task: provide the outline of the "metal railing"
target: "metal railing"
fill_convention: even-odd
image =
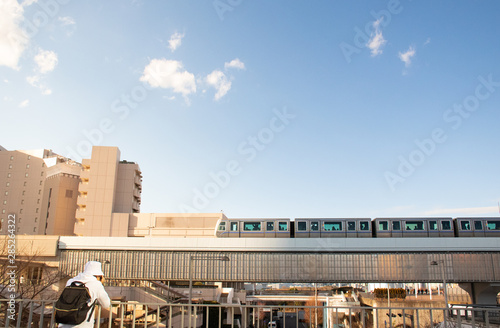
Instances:
[[[311,327],[336,328],[431,328],[435,327],[444,328],[452,327],[463,328],[483,327],[488,328],[500,328],[500,307],[485,307],[455,306],[449,309],[447,317],[445,308],[376,307],[303,306],[220,304],[192,304],[193,311],[189,311],[189,304],[122,302],[113,302],[110,311],[96,307],[94,327],[105,328],[165,327],[172,328],[185,328],[191,321],[192,327],[221,328],[268,328],[270,322],[276,322],[276,327],[287,328],[307,328]],[[0,327],[33,328],[51,328],[56,326],[53,310],[54,300],[46,300],[38,301],[1,299],[0,304]],[[189,313],[193,314],[189,321]]]

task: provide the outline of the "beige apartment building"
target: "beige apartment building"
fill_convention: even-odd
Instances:
[[[15,234],[20,235],[24,234],[31,235],[73,235],[77,195],[81,168],[80,164],[46,149],[32,150],[20,150],[10,151],[0,146],[0,207],[1,211],[0,228],[0,235],[7,234],[8,218],[15,218]]]
[[[138,164],[126,161],[120,161],[120,150],[116,147],[93,146],[91,158],[82,160],[82,168],[78,190],[76,217],[76,223],[74,227],[74,234],[81,236],[123,236],[123,231],[127,237],[129,214],[140,212],[142,181],[142,175]]]

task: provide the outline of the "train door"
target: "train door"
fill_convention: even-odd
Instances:
[[[401,220],[395,219],[391,221],[392,226],[391,227],[392,232],[391,233],[392,237],[394,237],[398,238],[403,237],[403,235],[401,225]]]
[[[474,234],[472,229],[471,220],[469,219],[458,219],[456,220],[457,226],[457,232],[459,237],[473,237]]]
[[[484,228],[483,220],[475,220],[473,221],[474,237],[485,237]]]
[[[357,230],[357,226],[356,221],[351,220],[347,220],[349,221],[346,221],[347,230],[346,233],[348,238],[354,238],[358,237]]]
[[[391,232],[389,226],[389,220],[387,219],[377,219],[379,218],[375,219],[375,227],[376,237],[382,238],[391,237]]]
[[[275,238],[276,236],[275,222],[273,221],[266,221],[262,223],[264,223],[265,229],[264,236],[267,238]]]
[[[361,220],[357,223],[359,223],[358,232],[358,237],[372,238],[371,220],[367,219],[365,220]]]
[[[311,239],[312,238],[317,238],[321,237],[320,222],[319,220],[313,220],[311,221],[310,222],[310,230],[309,230]]]
[[[454,230],[452,222],[452,219],[441,219],[443,220],[439,220],[441,226],[440,237],[455,237]]]
[[[240,236],[239,222],[237,221],[229,221],[229,226],[228,237],[230,237],[239,238]]]
[[[289,238],[290,236],[290,228],[289,221],[287,220],[281,220],[277,221],[277,230],[276,237],[281,238]]]
[[[310,227],[309,226],[309,221],[305,220],[297,219],[295,221],[295,238],[308,238],[310,237],[309,232]]]
[[[432,219],[428,221],[429,237],[439,237],[440,235],[438,225],[438,220],[436,219]]]

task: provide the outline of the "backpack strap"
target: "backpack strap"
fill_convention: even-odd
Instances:
[[[88,316],[87,322],[89,322],[93,314],[93,310],[94,311],[97,300],[97,299],[92,303],[91,308],[91,309]]]

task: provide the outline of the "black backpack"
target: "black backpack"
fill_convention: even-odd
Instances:
[[[54,308],[55,312],[55,322],[64,324],[77,325],[83,322],[88,317],[87,321],[90,321],[96,301],[89,305],[91,298],[90,293],[84,283],[75,281],[69,286],[65,287],[62,293],[56,303]]]

